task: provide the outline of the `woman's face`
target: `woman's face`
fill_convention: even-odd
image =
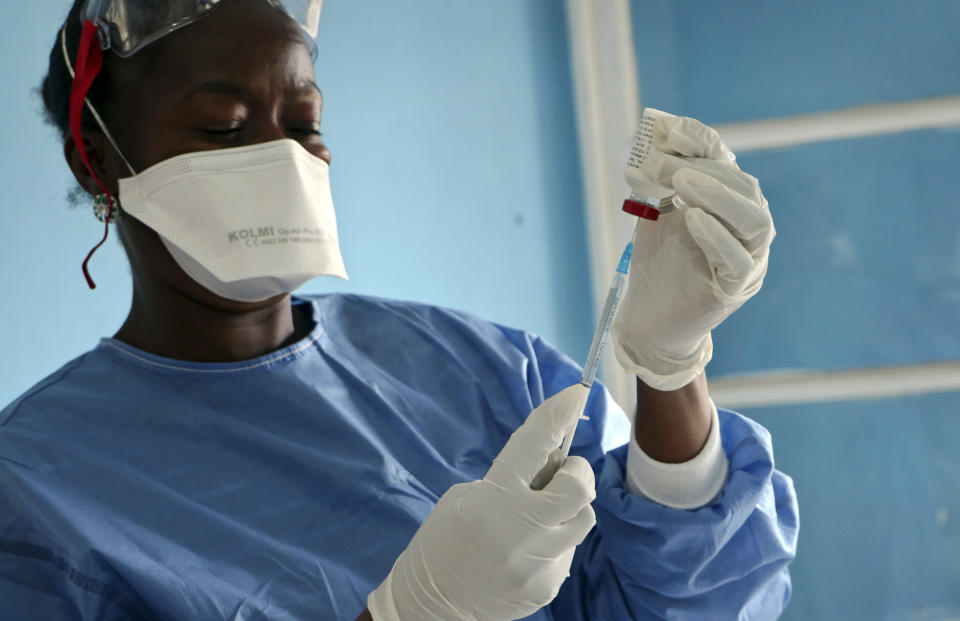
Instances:
[[[321,139],[320,128],[323,98],[315,82],[312,60],[297,24],[263,0],[227,0],[208,16],[159,40],[128,60],[113,62],[108,68],[112,81],[108,120],[124,155],[137,172],[179,154],[243,146],[285,138],[294,139],[313,155],[330,163],[330,153]],[[203,304],[228,311],[271,304],[273,300],[251,305],[225,300],[209,292],[184,274],[163,246],[157,234],[129,216],[117,224],[134,272],[135,287],[162,294],[184,294]],[[107,150],[104,164],[114,178],[129,176],[129,171]]]
[[[132,85],[121,76],[116,85],[129,84],[130,90],[114,94],[124,101],[113,116],[123,125],[119,132],[129,144],[121,146],[138,171],[171,157],[185,153],[249,145],[284,138],[296,140],[314,155],[329,162],[330,155],[319,135],[323,97],[314,80],[313,64],[297,24],[263,0],[226,0],[208,16],[158,41],[148,61],[149,71],[139,70]]]

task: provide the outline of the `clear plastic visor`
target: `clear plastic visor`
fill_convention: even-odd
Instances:
[[[81,23],[90,20],[99,27],[100,45],[103,50],[111,49],[120,56],[127,57],[134,54],[145,46],[174,31],[201,19],[226,0],[87,0],[81,12]],[[312,55],[316,55],[316,37],[323,0],[263,0],[276,8],[284,11],[300,26]]]

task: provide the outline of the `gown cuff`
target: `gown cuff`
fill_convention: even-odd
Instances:
[[[627,459],[625,488],[629,493],[642,496],[668,507],[679,509],[697,509],[709,503],[719,494],[726,480],[728,469],[728,462],[721,443],[717,408],[711,399],[712,415],[711,427],[706,443],[698,455],[686,462],[675,464],[656,461],[643,452],[636,438],[635,432],[631,430]]]

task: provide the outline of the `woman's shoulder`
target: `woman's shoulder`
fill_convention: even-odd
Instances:
[[[341,334],[348,337],[368,339],[373,336],[400,338],[411,335],[418,335],[423,338],[437,338],[464,343],[471,342],[484,343],[488,345],[509,346],[518,340],[517,335],[527,335],[531,338],[537,338],[525,331],[507,327],[467,311],[421,302],[355,294],[326,294],[311,296],[298,296],[298,300],[313,302],[317,312],[317,319],[322,322],[327,332]]]
[[[87,352],[67,362],[58,369],[32,386],[0,411],[0,428],[12,421],[15,417],[39,402],[49,398],[58,398],[69,393],[75,371],[86,363],[91,352]]]
[[[444,321],[473,324],[477,326],[496,325],[470,312],[424,302],[388,298],[370,295],[339,293],[313,295],[297,295],[294,299],[296,303],[301,301],[313,303],[323,317],[341,320],[367,321],[388,319],[399,322],[413,320],[417,320],[428,323],[434,323],[440,320]]]
[[[402,347],[425,346],[443,350],[452,355],[474,359],[481,358],[486,364],[503,364],[518,369],[532,363],[541,372],[551,373],[554,369],[563,369],[564,375],[579,378],[579,369],[574,361],[534,332],[489,320],[470,312],[426,303],[352,294],[329,294],[316,296],[303,296],[315,305],[319,321],[324,324],[328,334],[336,334],[373,354],[375,349]]]

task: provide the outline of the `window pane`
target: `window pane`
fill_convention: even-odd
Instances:
[[[955,182],[960,160],[960,131],[926,131],[800,146],[788,149],[743,154],[739,159],[740,167],[759,178],[779,231],[773,245],[769,270],[763,290],[715,331],[715,357],[709,371],[714,375],[780,368],[841,368],[960,359],[960,200]]]
[[[717,123],[814,112],[858,105],[949,95],[960,92],[960,71],[956,71],[960,48],[957,26],[960,21],[960,3],[950,0],[921,0],[917,2],[836,2],[825,0],[786,3],[739,0],[723,2],[671,2],[667,0],[633,0],[633,29],[645,104]]]
[[[798,557],[791,566],[793,597],[782,620],[841,619],[849,621],[895,619],[940,620],[960,616],[960,464],[957,460],[957,439],[960,435],[960,392],[893,399],[744,410],[773,433],[778,468],[793,476],[800,503],[801,524]]]

